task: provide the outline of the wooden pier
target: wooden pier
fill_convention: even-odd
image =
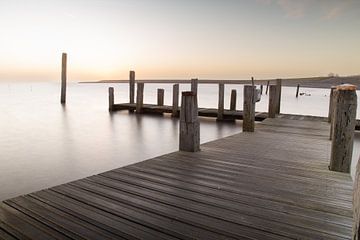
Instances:
[[[345,239],[351,239],[353,218],[352,203],[353,184],[349,174],[328,171],[331,142],[329,138],[330,124],[323,121],[292,120],[284,118],[267,119],[257,125],[254,133],[245,132],[201,145],[201,151],[193,153],[185,152],[174,152],[142,162],[62,185],[5,201],[0,208],[0,239],[172,239]]]

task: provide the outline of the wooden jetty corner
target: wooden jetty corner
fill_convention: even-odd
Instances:
[[[299,116],[279,115],[279,90],[270,85],[269,92],[275,117],[269,117],[254,125],[253,108],[256,93],[253,87],[247,88],[247,110],[253,112],[244,114],[251,121],[249,130],[232,136],[199,145],[199,124],[195,87],[192,92],[183,93],[180,114],[180,151],[175,152],[65,184],[4,201],[0,208],[0,239],[157,239],[262,239],[315,239],[358,239],[360,215],[359,170],[357,171],[354,188],[348,169],[355,126],[356,97],[355,90],[342,86],[336,88],[330,111],[331,120]],[[144,111],[145,104],[136,102],[129,111]],[[143,84],[139,86],[137,100],[142,101]],[[109,89],[109,101],[113,102],[113,89]],[[130,102],[135,95],[131,93]],[[130,91],[136,90],[130,86]]]

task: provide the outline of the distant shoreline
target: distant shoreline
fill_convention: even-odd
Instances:
[[[294,87],[300,84],[300,87],[317,88],[331,88],[331,86],[338,85],[345,83],[356,85],[359,90],[360,86],[360,74],[359,76],[339,77],[322,77],[300,78],[294,78],[282,79],[282,86],[290,86]],[[161,80],[153,79],[140,79],[135,82],[153,83],[162,84],[176,84],[174,83],[183,84],[187,84],[191,82],[191,80],[177,79],[172,80],[168,79]],[[203,79],[199,79],[199,84],[217,84],[221,83],[228,84],[251,84],[251,80],[219,80]],[[78,82],[83,84],[106,83],[104,84],[113,83],[128,83],[128,80],[102,80],[98,81],[92,81]],[[263,79],[261,80],[255,80],[255,84],[260,85],[258,84],[266,85],[268,81],[272,82],[276,79]]]

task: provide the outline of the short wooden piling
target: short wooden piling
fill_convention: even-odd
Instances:
[[[243,113],[243,132],[254,132],[255,124],[255,94],[256,86],[246,85],[244,87],[244,94]]]
[[[276,81],[277,91],[276,96],[277,94],[276,99],[276,113],[279,114],[280,114],[281,99],[282,85],[282,81],[281,79],[277,79]]]
[[[224,84],[222,83],[219,84],[218,102],[218,109],[217,120],[223,120],[224,106]]]
[[[198,117],[197,97],[195,93],[191,91],[191,92],[182,92],[182,98],[180,116],[180,126],[179,147],[179,151],[195,152],[200,151],[200,125]]]
[[[62,59],[61,82],[61,103],[64,104],[66,103],[66,97],[67,73],[67,55],[66,53],[62,53]]]
[[[172,110],[172,115],[170,116],[174,117],[178,117],[179,115],[178,111],[179,107],[178,108],[179,102],[179,84],[174,84],[173,87],[173,93]]]
[[[198,79],[196,78],[192,79],[191,80],[191,91],[194,92],[197,96],[198,90]]]
[[[135,104],[135,71],[130,71],[129,74],[129,102],[133,104],[134,102]]]
[[[275,85],[270,85],[269,95],[268,110],[268,117],[271,118],[275,118],[277,113],[276,111],[277,107],[277,86]]]
[[[113,87],[109,87],[108,91],[109,95],[109,110],[110,112],[113,111],[114,101],[114,89]]]
[[[266,92],[266,96],[268,93],[268,92],[270,81],[267,81]]]
[[[157,89],[157,105],[159,106],[163,106],[164,104],[164,89]]]
[[[236,111],[236,105],[237,97],[237,93],[236,89],[232,89],[231,93],[230,104],[230,110],[232,111]]]
[[[142,113],[143,101],[144,84],[145,83],[137,83],[137,91],[136,108],[136,113]]]
[[[333,171],[343,172],[348,173],[350,172],[353,148],[355,126],[356,122],[357,97],[356,92],[356,86],[352,85],[345,84],[337,86],[336,91],[336,101],[334,101],[335,107],[334,105],[333,125],[332,139],[331,154],[330,164],[329,169]]]
[[[298,98],[299,92],[300,84],[297,84],[296,94],[296,98]]]

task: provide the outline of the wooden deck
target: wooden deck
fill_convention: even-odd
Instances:
[[[205,239],[316,239],[351,239],[352,213],[352,183],[350,175],[328,171],[330,144],[328,139],[329,125],[320,121],[306,121],[278,118],[268,119],[256,125],[256,133],[242,133],[201,145],[202,151],[197,153],[175,152],[139,163],[45,190],[5,201],[0,209],[0,239]]]

